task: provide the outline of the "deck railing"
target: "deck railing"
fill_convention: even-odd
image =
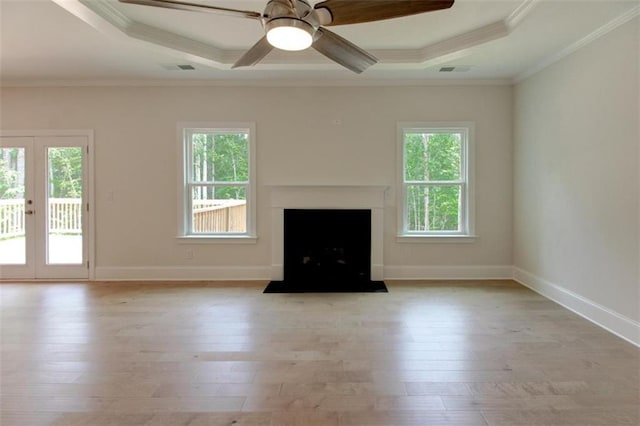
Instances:
[[[50,233],[82,234],[82,201],[80,198],[74,199],[59,199],[51,198],[49,201],[49,229]]]
[[[193,202],[193,229],[194,233],[246,232],[246,200],[199,200]],[[49,233],[60,234],[82,234],[82,200],[68,198],[64,199],[50,198],[49,203]],[[11,199],[9,200],[0,200],[0,240],[25,235],[25,199]]]
[[[25,201],[20,199],[15,200],[11,199],[12,200],[0,200],[0,238],[9,238],[24,235],[25,223]]]
[[[230,233],[246,231],[246,201],[242,200],[198,200],[193,202],[193,233],[221,233],[228,232]]]
[[[60,234],[78,234],[82,233],[82,200],[78,198],[76,199],[65,199],[51,198],[49,201],[49,233]],[[25,235],[25,201],[22,199],[11,199],[9,200],[0,200],[0,239],[10,238]]]

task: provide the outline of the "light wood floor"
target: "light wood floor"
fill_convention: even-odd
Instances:
[[[482,282],[389,282],[389,294],[261,294],[265,283],[167,283],[1,284],[1,390],[2,426],[24,425],[113,426],[142,425],[528,425],[640,425],[640,350],[542,297],[510,281]]]

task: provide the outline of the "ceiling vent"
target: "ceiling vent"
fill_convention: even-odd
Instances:
[[[447,73],[450,72],[466,72],[470,70],[472,66],[447,66],[439,68],[439,72]]]
[[[162,67],[167,70],[174,71],[182,71],[195,70],[195,67],[191,65],[187,64],[161,64]]]

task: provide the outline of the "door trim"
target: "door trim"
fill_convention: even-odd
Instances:
[[[88,211],[85,211],[87,223],[88,253],[88,280],[95,280],[95,209],[94,176],[95,171],[94,146],[94,129],[49,130],[0,130],[0,137],[54,137],[77,136],[83,136],[87,138],[87,143],[88,151],[86,154],[86,201],[88,205]]]

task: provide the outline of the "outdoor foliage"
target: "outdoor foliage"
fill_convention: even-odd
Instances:
[[[246,199],[246,190],[244,186],[233,185],[233,183],[246,183],[249,179],[248,151],[249,147],[248,134],[244,133],[231,134],[197,133],[192,135],[192,151],[193,167],[191,179],[195,183],[216,183],[217,185],[198,186],[194,188],[194,199],[202,200],[221,199],[231,199],[242,200]]]
[[[48,148],[49,162],[48,166],[49,180],[49,198],[80,198],[82,194],[82,149],[77,147]],[[24,197],[24,179],[25,173],[24,166],[24,150],[17,148],[5,148],[0,151],[0,199],[14,199]]]
[[[49,148],[49,197],[54,198],[82,198],[82,147],[63,147],[61,148]]]
[[[24,152],[16,148],[5,148],[0,150],[0,199],[11,199],[22,198],[24,193],[24,182],[20,180],[20,175],[18,171],[18,165],[24,158],[19,158]]]
[[[460,224],[461,173],[462,149],[461,135],[456,133],[416,133],[405,133],[404,144],[405,183],[407,181],[407,202],[408,216],[407,231],[458,231]]]

